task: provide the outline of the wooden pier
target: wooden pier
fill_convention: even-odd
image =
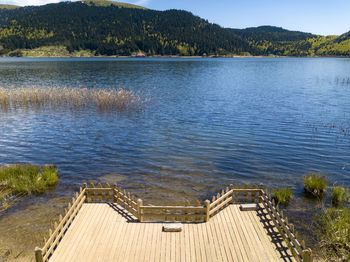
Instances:
[[[304,242],[299,242],[294,228],[277,208],[262,186],[249,188],[227,188],[213,197],[211,201],[206,200],[202,206],[199,202],[182,206],[145,206],[142,200],[136,200],[133,196],[116,186],[111,187],[91,184],[90,187],[84,186],[72,201],[64,217],[60,217],[53,230],[49,231],[49,239],[45,241],[43,248],[36,248],[35,254],[37,262],[46,261],[54,262],[61,261],[175,261],[303,261],[307,262],[312,261],[311,250],[305,248]],[[162,232],[163,225],[174,221],[181,222],[182,232]],[[242,211],[240,203],[256,203],[256,210]]]

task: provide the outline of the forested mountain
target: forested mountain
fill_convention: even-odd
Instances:
[[[260,26],[260,27],[241,29],[228,29],[240,36],[245,40],[249,42],[251,46],[256,48],[258,53],[264,55],[293,56],[350,56],[350,32],[338,37],[336,36],[322,36],[296,31],[290,31],[279,27],[265,26]]]
[[[247,42],[232,32],[193,15],[189,12],[178,10],[159,11],[134,8],[123,8],[117,5],[101,6],[89,1],[89,5],[82,2],[65,2],[36,7],[26,7],[13,10],[0,9],[0,44],[6,50],[25,49],[31,49],[46,45],[64,45],[70,51],[85,49],[94,50],[97,55],[128,55],[141,51],[148,55],[214,55],[237,54],[244,52],[254,52],[253,48]]]
[[[0,54],[7,55],[22,55],[31,50],[55,46],[60,50],[72,55],[88,50],[88,55],[134,55],[140,53],[147,55],[197,55],[201,56],[212,55],[216,56],[229,55],[267,55],[290,56],[350,56],[350,32],[339,36],[322,36],[295,31],[290,31],[282,28],[269,26],[241,29],[226,29],[211,23],[186,11],[178,10],[156,11],[133,5],[103,0],[85,0],[81,2],[64,2],[39,6],[20,7],[4,5],[0,5]]]
[[[251,41],[259,41],[263,40],[274,41],[292,41],[307,40],[305,39],[316,37],[315,35],[308,33],[301,32],[297,31],[291,31],[284,29],[280,27],[268,26],[260,26],[258,27],[254,27],[243,29],[228,29],[242,37]]]

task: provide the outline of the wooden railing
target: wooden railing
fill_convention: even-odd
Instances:
[[[185,222],[198,222],[205,221],[206,215],[206,208],[200,204],[198,200],[193,206],[188,202],[183,206],[144,206],[142,200],[139,200],[139,220],[142,222],[148,220],[174,221]]]
[[[54,222],[54,229],[49,231],[49,238],[44,240],[44,244],[43,248],[35,247],[35,254],[36,262],[41,262],[48,261],[50,256],[51,256],[71,224],[82,206],[86,199],[86,189],[79,188],[80,190],[68,205],[68,209],[65,209],[65,214],[63,218],[60,214],[58,222]]]
[[[209,209],[207,213],[207,222],[213,216],[230,204],[237,203],[254,203],[259,202],[259,198],[262,194],[263,190],[263,185],[258,185],[260,186],[252,185],[249,189],[248,184],[242,187],[238,186],[236,189],[232,184],[230,187],[226,187],[226,189],[224,189],[219,193],[217,195],[213,196],[211,202],[208,200],[205,201],[209,201]]]
[[[87,184],[84,184],[84,188],[86,191],[86,203],[97,202],[105,202],[103,203],[109,202],[118,204],[122,206],[129,212],[137,218],[138,218],[138,205],[136,201],[134,196],[124,190],[119,186],[115,184],[111,187],[108,183],[103,187],[100,183],[96,186],[92,183],[90,183],[88,188]]]
[[[310,262],[312,261],[312,252],[310,248],[307,249],[305,246],[305,242],[303,241],[300,242],[298,239],[298,233],[294,229],[294,225],[288,222],[288,218],[284,216],[283,211],[279,211],[279,208],[275,204],[273,199],[271,199],[271,195],[268,195],[264,190],[260,198],[262,203],[270,218],[273,222],[280,234],[287,244],[292,253],[292,254],[297,261]]]
[[[93,183],[88,184],[90,185],[84,184],[84,188],[86,193],[86,203],[97,202],[108,202],[115,203],[122,206],[133,215],[141,222],[158,220],[165,221],[180,221],[195,222],[204,221],[206,216],[205,213],[205,207],[201,205],[198,200],[193,206],[188,202],[183,206],[146,206],[141,199],[136,200],[134,196],[127,192],[117,185],[113,185],[112,187],[108,184],[102,185],[98,183],[96,187]]]
[[[86,203],[97,203],[99,202],[103,203],[114,202],[114,200],[113,191],[111,187],[107,182],[103,187],[101,183],[98,183],[96,187],[93,182],[88,185],[85,183],[83,184],[86,194]]]
[[[53,232],[50,228],[49,235],[49,239],[45,243],[44,247],[35,249],[36,262],[48,261],[49,258],[79,211],[83,203],[105,202],[114,203],[120,205],[137,219],[141,222],[148,221],[160,221],[199,222],[207,222],[216,214],[229,205],[235,203],[260,203],[259,207],[266,211],[275,226],[287,244],[293,255],[297,261],[312,262],[312,254],[311,249],[306,249],[304,242],[298,241],[298,234],[294,231],[294,227],[283,214],[275,204],[270,195],[266,194],[266,189],[261,185],[257,186],[255,185],[250,186],[246,185],[242,187],[235,187],[231,185],[219,193],[212,197],[212,200],[205,200],[203,205],[198,201],[192,206],[187,200],[184,206],[146,206],[141,199],[136,200],[134,196],[127,192],[117,185],[110,186],[109,184],[103,185],[90,183],[89,186],[85,183],[84,186],[69,205],[64,217],[60,216],[59,222],[55,224]]]
[[[311,249],[305,247],[305,241],[298,241],[298,233],[294,229],[294,225],[288,222],[288,219],[284,216],[283,211],[279,211],[278,207],[275,203],[271,196],[266,193],[267,191],[262,184],[258,186],[254,185],[250,186],[246,185],[242,187],[235,188],[232,184],[230,187],[223,190],[215,196],[213,196],[212,201],[208,203],[206,199],[207,213],[206,211],[207,216],[205,221],[209,221],[210,218],[231,203],[261,203],[260,207],[267,211],[270,218],[291,251],[292,255],[297,261],[310,262],[312,261],[312,253]]]

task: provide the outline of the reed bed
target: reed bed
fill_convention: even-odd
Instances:
[[[139,109],[142,103],[141,97],[132,91],[121,88],[117,89],[113,88],[97,89],[57,87],[51,88],[24,87],[22,88],[6,88],[0,87],[0,110],[6,112],[11,111],[35,109],[46,109],[57,110],[61,109],[80,110],[94,109],[98,111],[116,111],[120,112],[132,109]]]

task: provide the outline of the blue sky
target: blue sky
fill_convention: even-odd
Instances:
[[[126,2],[141,5],[151,9],[161,10],[172,9],[181,9],[190,11],[194,14],[225,27],[238,28],[243,28],[262,25],[269,25],[280,26],[292,30],[296,30],[318,34],[327,35],[334,34],[338,35],[350,31],[350,0],[215,0],[217,1],[209,0],[123,0]],[[60,2],[60,0],[0,0],[0,3],[4,3],[22,5],[37,5],[56,2]]]

